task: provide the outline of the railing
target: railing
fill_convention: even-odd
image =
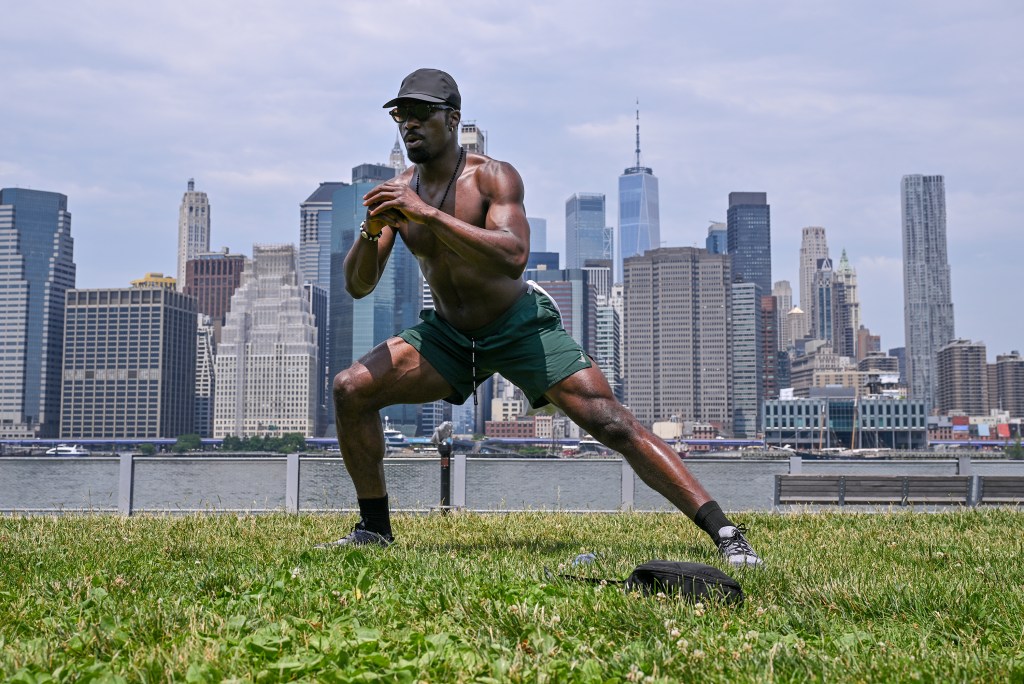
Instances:
[[[308,455],[240,457],[146,456],[123,454],[119,456],[63,457],[0,457],[0,513],[51,513],[102,512],[123,514],[193,512],[269,512],[356,511],[356,494],[340,457]],[[450,506],[476,511],[554,510],[587,512],[675,510],[671,504],[640,480],[622,458],[578,459],[478,458],[457,453],[451,460]],[[969,458],[902,461],[825,461],[790,459],[689,458],[686,465],[727,511],[774,510],[790,502],[778,500],[778,476],[805,475],[921,478],[941,476],[972,476],[970,501],[996,501],[1013,504],[1016,490],[1000,477],[1024,478],[1024,461],[973,460]],[[430,511],[441,503],[441,469],[438,457],[428,458],[387,458],[383,463],[394,510]]]

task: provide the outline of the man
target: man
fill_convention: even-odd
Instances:
[[[643,481],[670,500],[709,534],[728,563],[753,566],[762,562],[746,540],[666,443],[649,432],[615,399],[605,377],[579,345],[564,330],[554,301],[538,287],[522,280],[530,245],[522,179],[511,165],[476,154],[467,154],[458,144],[461,98],[456,82],[444,71],[422,68],[405,77],[397,97],[384,104],[398,124],[412,167],[396,178],[378,186],[365,195],[366,219],[344,263],[345,288],[358,299],[374,291],[396,239],[400,237],[418,260],[433,297],[435,309],[421,312],[421,323],[380,344],[334,379],[333,388],[340,448],[357,493],[361,519],[349,536],[322,546],[387,545],[393,541],[383,467],[384,441],[378,411],[395,403],[428,403],[442,398],[459,405],[475,392],[477,384],[497,372],[524,390],[534,408],[552,402],[585,431],[624,456]]]

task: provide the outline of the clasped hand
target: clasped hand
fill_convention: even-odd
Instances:
[[[378,234],[385,224],[395,230],[408,221],[424,222],[425,218],[424,212],[431,208],[421,200],[407,183],[392,180],[377,186],[364,195],[364,204],[367,208],[367,230],[372,234]]]

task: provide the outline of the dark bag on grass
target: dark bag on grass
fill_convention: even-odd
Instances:
[[[743,593],[740,584],[734,579],[716,567],[700,563],[659,560],[654,560],[638,565],[626,580],[611,580],[562,574],[563,578],[594,583],[606,582],[624,584],[626,591],[638,591],[644,595],[652,595],[660,592],[681,597],[691,602],[708,601],[720,601],[738,604],[743,602]]]

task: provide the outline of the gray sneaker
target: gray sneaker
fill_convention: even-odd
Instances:
[[[743,535],[746,530],[742,527],[727,526],[720,529],[718,534],[719,538],[717,544],[720,555],[731,565],[735,567],[760,566],[764,563]]]
[[[394,539],[392,535],[385,535],[365,529],[361,520],[355,527],[351,533],[344,537],[335,541],[319,544],[314,547],[316,549],[329,549],[338,547],[357,546],[376,546],[384,548],[393,543]]]

